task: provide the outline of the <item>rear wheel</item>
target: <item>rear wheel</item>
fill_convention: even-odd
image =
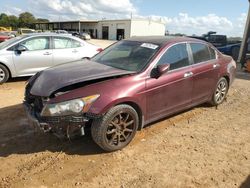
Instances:
[[[137,113],[135,109],[128,105],[118,105],[109,110],[109,112],[102,118],[98,120],[93,121],[93,123],[91,127],[91,132],[93,140],[104,150],[109,152],[119,150],[125,147],[126,146],[131,142],[135,135],[138,128],[139,122],[139,118]]]
[[[216,106],[221,104],[225,100],[228,90],[229,85],[227,80],[225,79],[227,78],[222,77],[218,82],[216,88],[216,89],[213,95],[212,102],[211,100],[212,105]]]
[[[5,83],[9,78],[9,74],[10,76],[8,69],[4,66],[0,64],[0,84]]]

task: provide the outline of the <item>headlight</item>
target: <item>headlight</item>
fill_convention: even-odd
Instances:
[[[91,95],[93,96],[84,97],[86,98],[76,99],[72,100],[54,104],[47,104],[44,108],[41,114],[43,116],[64,116],[83,113],[88,112],[88,111],[93,103],[94,102],[98,99],[100,95]]]

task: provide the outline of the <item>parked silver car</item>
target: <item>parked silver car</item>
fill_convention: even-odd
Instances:
[[[17,37],[4,42],[0,44],[0,84],[5,82],[11,77],[15,77],[30,76],[49,67],[82,59],[83,58],[91,57],[98,53],[102,49],[96,46],[86,42],[74,36],[57,34],[49,33],[51,34],[34,34],[22,36]]]
[[[80,38],[84,40],[91,40],[91,38],[90,34],[89,34],[85,32],[81,33],[77,32],[73,32],[72,35]]]

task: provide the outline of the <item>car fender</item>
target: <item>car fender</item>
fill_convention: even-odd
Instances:
[[[116,100],[112,100],[112,99],[103,106],[103,102],[102,105],[98,105],[98,101],[97,103],[95,102],[93,106],[90,109],[88,113],[91,114],[97,115],[99,118],[99,116],[103,116],[113,107],[121,104],[125,104],[129,105],[134,108],[137,112],[139,117],[139,126],[138,130],[140,130],[144,127],[146,112],[146,102],[145,97],[142,97],[142,96],[138,98],[130,97],[126,97],[120,98]]]
[[[8,59],[0,55],[0,64],[1,64],[7,67],[8,70],[10,71],[11,77],[16,77],[16,71],[13,61],[10,62],[7,60]]]
[[[229,79],[229,83],[227,84],[231,85],[233,82],[235,78],[236,70],[236,63],[231,56],[224,55],[224,57],[226,57],[225,61],[222,64],[220,71],[220,78],[223,77],[225,77]]]
[[[143,115],[145,114],[145,110],[146,102],[144,97],[139,98],[131,97],[127,97],[119,98],[115,100],[112,99],[107,96],[102,96],[105,97],[105,100],[100,100],[100,102],[96,101],[90,109],[89,112],[90,113],[101,115],[103,115],[107,113],[111,108],[120,104],[131,104],[132,108],[134,104],[136,106],[137,106],[142,114]],[[105,105],[104,103],[105,101]]]
[[[227,68],[227,75],[229,79],[229,85],[233,85],[232,84],[235,78],[236,72],[236,63],[233,59],[229,62],[231,63],[228,63]]]

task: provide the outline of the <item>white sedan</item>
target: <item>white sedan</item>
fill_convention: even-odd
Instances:
[[[53,34],[34,34],[21,36],[11,39],[0,44],[0,84],[5,82],[11,77],[16,77],[31,76],[38,72],[50,67],[64,63],[68,63],[85,58],[90,58],[95,55],[102,50],[101,48],[92,44],[86,42],[76,37],[68,35]]]

